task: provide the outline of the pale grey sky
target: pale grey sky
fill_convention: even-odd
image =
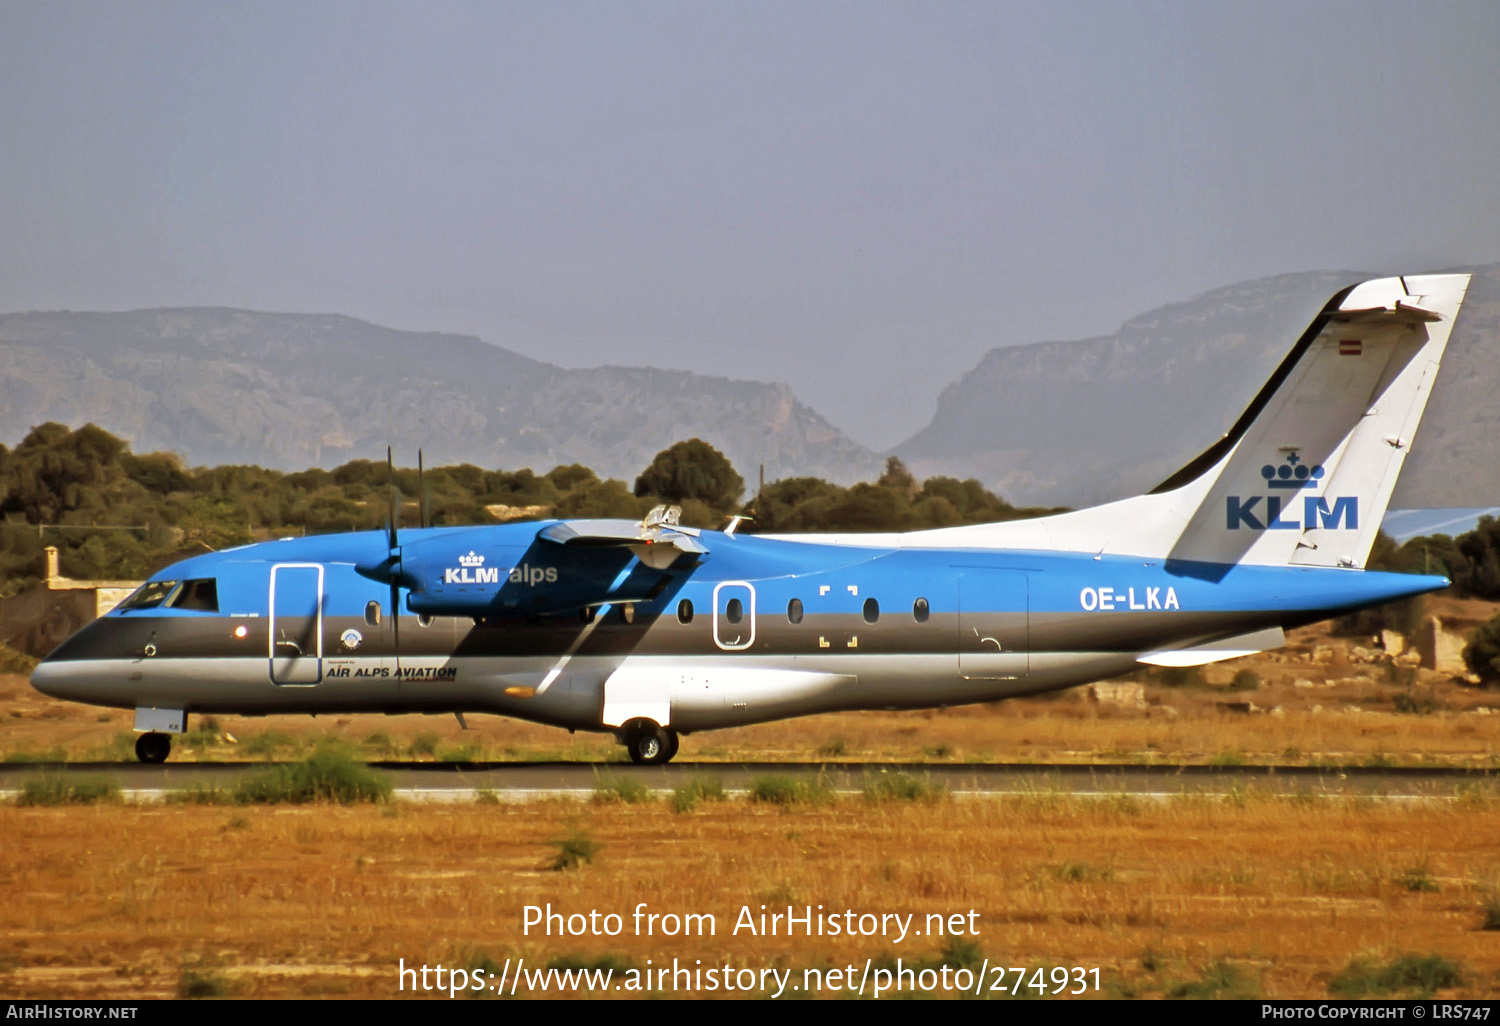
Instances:
[[[926,424],[938,391],[996,345],[1106,333],[1134,314],[1248,277],[1333,266],[1414,272],[1500,260],[1500,7],[1492,2],[1094,3],[275,3],[5,2],[0,2],[0,310],[207,305],[343,313],[402,328],[460,331],[563,365],[654,364],[786,383],[859,442],[885,449]]]

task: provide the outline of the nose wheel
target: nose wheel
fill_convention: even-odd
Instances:
[[[164,762],[170,753],[171,745],[171,739],[169,735],[156,732],[149,732],[139,735],[135,745],[135,752],[140,762],[150,764],[158,764]]]
[[[652,723],[646,722],[638,725],[625,736],[625,744],[632,762],[638,764],[664,764],[670,761],[678,751],[679,741],[677,733]]]

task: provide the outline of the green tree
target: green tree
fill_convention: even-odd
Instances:
[[[1463,659],[1470,672],[1478,675],[1487,683],[1500,682],[1500,613],[1493,618],[1474,630],[1471,634],[1463,652]]]
[[[726,513],[734,508],[744,489],[744,481],[723,454],[700,439],[694,438],[674,445],[658,453],[635,483],[634,494],[639,497],[657,496],[678,505],[688,499],[698,499],[716,512]]]

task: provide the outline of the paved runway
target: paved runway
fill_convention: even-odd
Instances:
[[[398,795],[412,800],[464,801],[485,790],[509,800],[591,796],[600,782],[622,776],[640,781],[653,791],[667,793],[698,776],[717,778],[728,793],[747,791],[756,778],[774,775],[821,777],[836,791],[860,793],[867,778],[884,773],[908,773],[942,786],[957,796],[1019,794],[1127,795],[1165,797],[1250,790],[1287,795],[1338,796],[1364,795],[1397,798],[1450,798],[1472,793],[1500,795],[1500,772],[1489,770],[1357,767],[1255,766],[1246,767],[1028,764],[755,763],[675,762],[666,766],[571,763],[448,763],[376,762],[369,765],[390,778]],[[129,796],[150,798],[168,791],[229,786],[242,777],[275,764],[260,762],[214,763],[168,763],[156,765],[133,763],[0,764],[0,794],[15,793],[24,777],[38,772],[112,776]]]

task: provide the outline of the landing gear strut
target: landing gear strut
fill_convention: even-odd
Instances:
[[[678,751],[679,741],[677,733],[659,726],[649,721],[643,721],[634,725],[626,734],[624,740],[632,762],[639,764],[664,764],[670,761]]]
[[[140,762],[150,764],[158,764],[164,762],[170,753],[171,745],[170,735],[156,732],[148,732],[140,735],[135,743],[135,752]]]

